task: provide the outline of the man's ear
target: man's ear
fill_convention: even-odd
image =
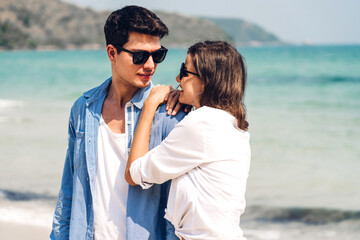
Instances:
[[[115,60],[115,56],[117,53],[117,51],[115,47],[111,44],[109,44],[106,49],[107,50],[107,54],[110,61],[110,62],[114,62]]]

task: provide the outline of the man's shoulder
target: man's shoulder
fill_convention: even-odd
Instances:
[[[184,112],[182,108],[175,116],[169,115],[167,113],[166,108],[166,104],[163,104],[159,106],[156,112],[156,115],[158,119],[161,119],[161,121],[168,122],[178,122],[182,120],[186,115],[187,113]]]
[[[83,95],[85,98],[91,100],[89,101],[94,101],[103,96],[106,95],[110,86],[112,81],[112,77],[110,77],[98,86],[95,87],[85,92]]]
[[[98,86],[95,87],[83,93],[74,103],[72,107],[72,112],[75,111],[79,111],[83,110],[86,106],[88,104],[91,102],[95,101],[99,98],[106,94],[109,86],[111,82],[111,78],[109,78]]]
[[[167,115],[166,106],[166,104],[161,104],[158,108],[155,115],[154,122],[156,121],[155,127],[160,127],[162,130],[162,136],[166,137],[170,132],[186,115],[186,113],[182,110],[179,111],[175,116],[169,115]]]
[[[81,95],[73,104],[71,110],[73,112],[80,111],[80,110],[85,108],[86,106],[86,99],[84,95]]]

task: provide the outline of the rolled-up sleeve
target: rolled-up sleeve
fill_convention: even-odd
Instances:
[[[178,177],[211,159],[205,159],[204,154],[206,151],[207,141],[207,130],[208,126],[200,120],[194,119],[190,114],[175,127],[161,144],[150,151],[142,157],[134,161],[131,166],[130,171],[131,176],[134,182],[138,184],[145,189],[151,187],[153,183],[160,184]]]
[[[136,184],[140,185],[143,189],[147,189],[151,187],[153,184],[154,183],[149,183],[142,180],[141,169],[141,165],[142,161],[138,159],[132,163],[130,168],[130,172],[132,179]]]

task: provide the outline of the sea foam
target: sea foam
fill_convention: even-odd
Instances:
[[[49,210],[35,208],[31,209],[18,207],[6,207],[2,206],[1,208],[0,206],[0,221],[4,222],[22,224],[34,226],[45,227],[49,228],[51,226],[52,220],[52,212]]]
[[[245,232],[245,236],[249,239],[269,240],[275,240],[280,239],[281,235],[280,231],[272,230],[266,230],[250,229],[246,229]]]
[[[0,111],[4,109],[14,108],[18,107],[22,107],[24,105],[23,102],[15,100],[5,99],[0,99]]]

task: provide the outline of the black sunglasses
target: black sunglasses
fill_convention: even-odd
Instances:
[[[153,52],[149,52],[144,50],[138,51],[131,51],[119,46],[117,46],[115,47],[121,51],[127,52],[133,55],[133,63],[136,65],[140,65],[145,64],[151,55],[155,64],[160,63],[165,59],[168,49],[164,48],[166,47],[161,46],[161,48]]]
[[[189,73],[195,75],[199,77],[199,74],[192,72],[186,70],[185,63],[182,63],[180,70],[180,81],[183,77],[187,77]]]

